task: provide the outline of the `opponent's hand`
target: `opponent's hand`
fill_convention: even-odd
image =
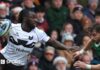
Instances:
[[[86,69],[86,66],[87,64],[83,62],[79,61],[77,61],[74,65],[74,66],[79,68]]]

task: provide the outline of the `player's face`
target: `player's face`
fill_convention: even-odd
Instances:
[[[30,28],[34,28],[36,25],[35,18],[36,20],[36,14],[35,14],[31,12],[30,12],[28,16],[26,18],[27,24]]]
[[[93,35],[93,39],[96,41],[99,41],[100,43],[100,33],[95,31],[96,30],[93,30],[92,35]]]

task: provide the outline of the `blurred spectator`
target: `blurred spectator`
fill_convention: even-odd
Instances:
[[[26,8],[34,8],[36,6],[33,4],[33,0],[23,0],[23,7]]]
[[[86,16],[85,15],[81,21],[83,26],[83,28],[84,32],[88,32],[89,28],[91,28],[93,24],[94,23],[90,20],[92,19],[90,19]]]
[[[77,6],[79,7],[75,7],[73,11],[74,19],[79,20],[80,21],[83,17],[84,16],[82,10],[84,8]]]
[[[84,15],[83,16],[82,8],[78,7],[75,7],[73,11],[73,15],[74,19],[72,18],[69,20],[71,21],[74,28],[75,35],[76,34],[81,34],[79,33],[83,32],[83,27],[81,21]]]
[[[95,12],[97,8],[98,4],[98,0],[88,0],[88,7],[83,10],[85,15],[89,18],[94,22],[95,20],[94,21],[95,17],[95,13],[97,12]]]
[[[53,64],[55,65],[56,69],[57,70],[68,70],[67,63],[68,65],[68,61],[64,58],[65,57],[59,56],[55,58]]]
[[[65,45],[68,47],[72,47],[74,44],[74,37],[73,39],[72,35],[68,34],[66,34],[63,36],[63,40],[62,41],[64,44]]]
[[[55,29],[53,28],[57,29],[55,28],[60,29],[61,29],[64,22],[66,21],[69,14],[69,12],[67,8],[62,5],[63,4],[63,0],[52,0],[52,7],[47,10],[46,17],[49,24],[50,29]]]
[[[53,1],[51,0],[45,0],[43,4],[43,6],[44,6],[46,10],[52,6],[51,2]],[[42,1],[43,1],[44,0],[42,0]]]
[[[59,31],[57,29],[53,29],[52,31],[51,29],[50,36],[51,38],[55,40],[61,40],[59,39],[60,35],[59,37]]]
[[[88,26],[89,28],[91,24],[91,21],[84,15],[82,10],[84,9],[81,7],[76,7],[76,9],[75,7],[73,11],[74,19],[71,19],[75,32],[73,32],[77,34],[76,38],[75,36],[75,41],[76,45],[80,46],[79,45],[81,44],[82,38],[83,35],[85,30],[87,30]]]
[[[95,20],[96,24],[100,24],[100,10],[97,10],[96,13]]]
[[[73,13],[72,15],[73,9],[76,7],[77,3],[78,5],[77,0],[67,0],[67,6],[70,12],[70,16],[69,17],[73,18]]]
[[[38,66],[38,62],[35,60],[29,62],[28,63],[25,70],[39,70]]]
[[[55,49],[53,47],[49,46],[48,45],[45,49],[43,57],[40,59],[39,64],[39,68],[42,70],[55,70],[55,68],[53,64],[53,60],[55,56]]]
[[[37,6],[35,10],[37,18],[36,21],[38,23],[37,26],[38,28],[43,30],[43,31],[47,32],[49,27],[47,22],[45,18],[44,19],[45,14],[45,10],[42,6],[38,6],[38,8]]]
[[[18,23],[19,14],[22,10],[22,8],[17,6],[17,7],[12,8],[11,13],[12,11],[12,17],[11,18],[12,22],[16,24],[17,23]]]
[[[2,2],[0,4],[0,19],[2,19],[6,18],[7,14],[7,8],[6,3]]]
[[[67,0],[67,5],[70,10],[70,12],[72,12],[74,8],[75,8],[77,4],[77,0]]]
[[[72,23],[71,22],[67,22],[63,25],[63,29],[61,34],[62,36],[62,37],[67,34],[71,34],[73,37],[74,39],[76,36],[75,32],[74,34],[74,29]]]

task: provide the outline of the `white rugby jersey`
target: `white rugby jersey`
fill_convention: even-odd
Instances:
[[[46,33],[39,29],[37,27],[30,32],[26,32],[22,30],[21,25],[22,24],[13,24],[12,23],[11,28],[9,32],[9,36],[8,43],[5,48],[1,50],[1,52],[5,58],[13,64],[17,66],[25,65],[27,62],[28,54],[30,54],[34,48],[34,45],[38,42],[47,42],[50,38],[50,37],[46,35]]]

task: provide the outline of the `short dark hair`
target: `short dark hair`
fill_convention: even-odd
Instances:
[[[34,12],[34,11],[30,9],[31,10],[27,9],[25,9],[21,11],[19,15],[18,22],[18,23],[22,23],[25,16],[26,18],[29,14],[29,12]]]

